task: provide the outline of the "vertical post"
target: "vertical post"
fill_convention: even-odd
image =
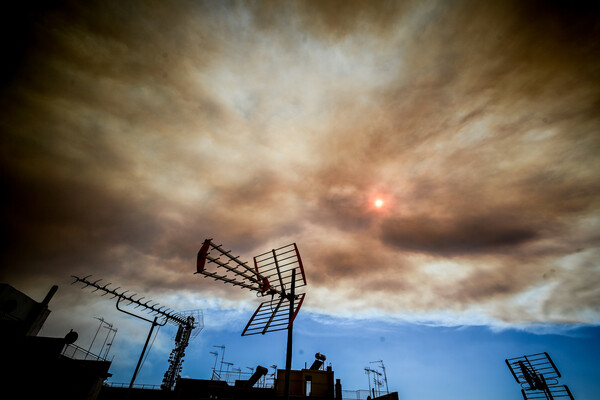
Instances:
[[[381,361],[381,365],[384,373],[384,378],[386,386],[386,393],[389,394],[389,390],[387,378],[385,367],[383,363],[383,361]]]
[[[108,338],[112,330],[112,324],[106,323],[108,327],[108,330],[107,335],[98,354],[98,356],[102,357],[102,350],[103,350],[105,345],[108,340]]]
[[[151,336],[155,326],[157,325],[157,317],[155,317],[150,330],[148,336],[146,340],[141,354],[136,367],[129,386],[130,390],[132,388],[139,370],[142,361],[148,345]]]
[[[223,380],[221,376],[221,375],[223,371],[223,365],[224,359],[225,347],[226,346],[222,345],[221,348],[223,352],[222,353],[222,357],[220,365],[219,378],[221,380]]]
[[[216,365],[218,358],[218,353],[213,352],[209,352],[214,355],[215,355],[215,362],[213,367],[213,371],[212,375],[211,380],[215,380],[216,370]]]
[[[295,295],[296,269],[292,269],[292,276],[291,289],[289,294],[288,299],[290,303],[289,314],[289,321],[287,341],[286,366],[285,386],[284,391],[284,396],[286,400],[289,400],[290,396],[290,376],[291,372],[292,352],[293,324],[294,307]]]

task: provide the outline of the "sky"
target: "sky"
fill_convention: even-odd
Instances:
[[[187,352],[183,375],[208,380],[218,344],[226,347],[225,359],[242,368],[285,364],[285,332],[240,338],[241,331],[260,301],[253,293],[194,275],[196,254],[204,239],[211,238],[249,263],[254,255],[296,242],[307,272],[306,298],[294,327],[294,369],[312,363],[314,352],[326,354],[345,390],[368,389],[364,368],[381,359],[385,364],[389,385],[403,399],[522,398],[503,359],[545,351],[553,357],[577,400],[600,398],[600,135],[600,9],[583,1],[180,1],[29,1],[5,7],[2,19],[3,57],[0,104],[3,244],[0,279],[40,301],[52,285],[60,285],[42,334],[61,336],[73,328],[80,333],[79,346],[90,346],[101,316],[119,329],[111,349],[113,382],[128,382],[150,325],[117,311],[112,300],[72,284],[71,275],[88,275],[141,294],[175,310],[202,309],[204,327]],[[174,334],[168,326],[160,331],[137,381],[160,385]]]

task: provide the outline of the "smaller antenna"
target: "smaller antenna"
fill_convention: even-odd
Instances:
[[[561,375],[548,353],[540,353],[507,359],[505,361],[511,373],[521,388],[522,395],[525,400],[536,399],[551,399],[567,397],[574,400],[569,388],[565,385],[560,385],[558,381]]]
[[[369,380],[370,378],[370,373],[373,373],[373,391],[377,390],[377,394],[379,397],[380,392],[381,392],[379,387],[380,387],[382,383],[381,381],[377,379],[377,376],[381,376],[382,374],[376,370],[371,369],[369,368],[365,368],[365,370],[369,375]]]
[[[221,375],[223,370],[224,356],[225,351],[226,347],[223,345],[214,345],[212,346],[221,349],[222,353],[221,354],[221,359],[220,368],[218,374],[216,371],[216,363],[218,359],[218,353],[216,353],[215,366],[214,367],[213,372],[213,376],[210,380],[221,380]],[[211,352],[211,354],[215,354],[215,353]]]
[[[384,381],[386,386],[386,390],[387,394],[389,394],[389,390],[388,383],[385,366],[384,365],[383,360],[376,360],[378,361],[373,361],[369,363],[377,363],[381,364],[379,366],[382,370],[383,371]]]

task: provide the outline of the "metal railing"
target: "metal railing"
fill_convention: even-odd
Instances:
[[[161,385],[151,384],[139,384],[137,383],[132,386],[132,388],[137,389],[144,389],[161,390]],[[104,385],[111,387],[122,388],[129,388],[130,384],[128,383],[120,383],[108,382],[104,382]]]
[[[92,353],[74,344],[67,344],[64,348],[61,354],[68,358],[79,360],[107,361],[108,360],[98,355]]]
[[[243,371],[223,370],[214,370],[211,380],[221,381],[225,381],[230,386],[234,386],[236,380],[249,380],[253,373]],[[262,377],[258,380],[254,386],[256,388],[274,388],[274,382],[275,380],[273,374],[269,374]]]
[[[342,390],[342,400],[366,400],[369,395],[370,395],[369,390]]]

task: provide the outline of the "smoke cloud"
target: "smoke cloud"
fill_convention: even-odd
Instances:
[[[296,241],[307,269],[307,308],[323,313],[355,315],[383,314],[395,317],[454,315],[460,323],[598,323],[600,316],[600,267],[598,260],[600,217],[600,114],[600,41],[597,9],[582,2],[501,2],[464,1],[282,2],[181,1],[177,2],[60,2],[32,11],[15,10],[4,37],[14,37],[2,82],[1,112],[2,216],[6,239],[3,243],[1,279],[26,292],[63,280],[71,274],[92,274],[165,294],[198,293],[205,297],[243,298],[242,294],[193,275],[195,253],[205,238],[212,238],[248,261],[256,254]],[[375,198],[384,201],[381,208],[374,207]]]

